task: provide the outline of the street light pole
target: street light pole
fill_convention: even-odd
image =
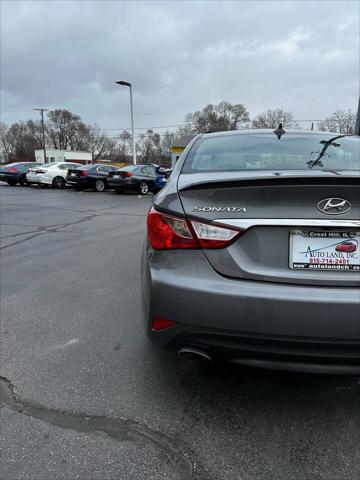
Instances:
[[[355,128],[355,135],[360,136],[360,97],[359,95],[359,100],[357,114]]]
[[[133,159],[133,163],[135,166],[137,162],[136,159],[136,151],[135,134],[134,129],[133,108],[132,87],[132,86],[130,82],[122,81],[116,81],[115,83],[120,85],[129,87],[130,95],[130,101],[131,119],[132,139],[132,147]]]
[[[44,155],[44,163],[46,163],[46,149],[45,136],[44,117],[43,113],[49,109],[39,108],[35,108],[34,111],[40,111],[41,115],[42,136],[43,149]]]

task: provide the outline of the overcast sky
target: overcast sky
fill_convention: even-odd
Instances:
[[[5,123],[37,117],[32,107],[65,108],[81,115],[84,120],[108,129],[129,127],[129,97],[127,88],[115,85],[115,80],[124,79],[133,83],[136,127],[183,124],[185,113],[222,100],[244,104],[252,117],[267,108],[281,107],[292,112],[296,119],[322,119],[338,108],[356,109],[359,90],[359,1],[237,1],[233,2],[207,1],[158,2],[148,1],[127,2],[117,1],[2,1],[1,6],[1,116]]]

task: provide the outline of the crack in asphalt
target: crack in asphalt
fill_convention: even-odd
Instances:
[[[84,433],[104,433],[118,442],[129,441],[144,446],[149,443],[153,445],[171,461],[178,470],[182,479],[210,480],[210,476],[195,458],[194,452],[179,446],[173,438],[136,421],[119,417],[112,417],[89,415],[85,413],[49,408],[41,404],[23,399],[18,399],[14,392],[14,387],[6,377],[0,376],[0,409],[6,407],[12,411],[63,429]]]
[[[29,237],[20,240],[7,245],[1,246],[0,249],[1,250],[14,246],[32,239],[42,234],[53,233],[57,233],[59,230],[88,221],[98,216],[108,215],[129,216],[143,217],[146,215],[139,214],[116,212],[110,212],[106,211],[117,207],[113,206],[108,209],[94,212],[93,210],[71,210],[72,212],[81,213],[89,213],[91,214],[74,222],[72,222],[57,224],[41,226],[22,225],[14,224],[2,224],[2,226],[34,227],[37,229],[24,232],[22,232],[4,236],[5,237],[0,237],[0,240],[15,238],[20,236],[34,234]],[[70,209],[59,208],[55,207],[47,206],[46,208],[56,208],[54,209],[69,211]]]
[[[51,233],[56,233],[61,230],[70,226],[76,225],[90,220],[99,215],[96,213],[94,214],[88,215],[76,221],[72,222],[57,224],[46,226],[38,226],[35,231],[23,233],[23,235],[28,235],[26,234],[34,233],[34,235],[0,247],[0,251],[10,247],[14,246],[32,239],[40,235]],[[13,238],[22,234],[18,233],[13,235]],[[11,236],[7,236],[0,239],[8,238],[12,238]]]
[[[108,215],[130,216],[143,217],[146,215],[137,214],[133,214],[117,212],[97,211],[96,212],[89,210],[71,210],[72,212],[83,213],[90,213],[90,214],[76,221],[72,222],[57,224],[41,226],[36,226],[35,230],[28,231],[5,236],[0,238],[0,240],[14,238],[25,235],[33,234],[28,237],[6,245],[0,247],[0,251],[17,245],[28,241],[40,235],[45,234],[52,233],[56,233],[68,227],[80,224],[99,216]],[[12,226],[22,226],[31,227],[30,225],[2,224],[4,227],[5,225]],[[65,210],[67,211],[69,209],[64,209],[53,207],[56,209]],[[51,207],[45,207],[48,208],[53,208]]]
[[[1,202],[3,206],[8,205],[6,206],[23,207],[29,207],[34,208],[36,207],[44,209],[50,209],[80,213],[91,213],[96,212],[100,215],[103,214],[107,214],[125,216],[137,216],[142,217],[147,215],[145,214],[129,213],[129,211],[125,212],[113,212],[112,210],[116,209],[121,207],[121,205],[113,205],[106,208],[97,210],[92,209],[83,209],[69,208],[59,207],[51,205],[21,204],[15,203],[17,204]],[[150,208],[150,202],[149,205]],[[10,225],[12,224],[7,224]]]

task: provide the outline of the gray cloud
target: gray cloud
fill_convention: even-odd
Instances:
[[[296,118],[323,118],[338,108],[356,108],[359,88],[359,2],[312,1],[204,2],[115,2],[79,2],[28,2],[2,1],[1,6],[1,76],[2,120],[8,122],[32,116],[31,112],[7,112],[7,110],[25,110],[34,106],[64,107],[79,113],[87,121],[96,122],[103,128],[128,127],[128,94],[115,85],[115,80],[122,78],[133,82],[137,126],[176,124],[184,122],[182,112],[193,111],[210,102],[225,100],[244,103],[253,116],[266,108],[279,106],[293,112]],[[152,115],[139,115],[147,111]]]

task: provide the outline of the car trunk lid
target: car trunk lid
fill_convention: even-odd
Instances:
[[[234,278],[250,279],[260,281],[325,285],[357,285],[359,281],[360,270],[350,269],[345,265],[354,264],[353,257],[359,258],[359,238],[354,235],[360,232],[360,189],[359,178],[356,172],[294,172],[289,173],[267,172],[241,172],[181,174],[178,183],[179,195],[187,217],[245,231],[242,236],[227,248],[216,250],[203,250],[209,262],[218,273]],[[325,214],[319,207],[320,202],[327,199],[343,199],[351,205],[350,209],[339,214]],[[307,248],[311,249],[306,258],[318,258],[322,263],[323,253],[326,257],[324,267],[295,266]],[[329,257],[334,263],[332,269],[328,269]],[[346,242],[351,242],[352,246],[346,246]],[[335,263],[340,261],[349,263]]]

